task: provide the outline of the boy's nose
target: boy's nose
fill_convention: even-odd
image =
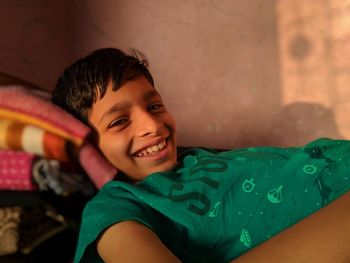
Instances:
[[[137,121],[137,134],[138,136],[155,135],[159,134],[159,132],[162,126],[163,126],[163,122],[162,122],[149,112],[143,112],[143,113],[139,115],[139,117]]]

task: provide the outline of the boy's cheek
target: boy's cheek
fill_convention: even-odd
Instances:
[[[114,147],[113,144],[107,142],[109,141],[107,140],[100,139],[98,145],[98,146],[105,157],[115,166],[116,166],[115,161],[116,163],[116,159],[118,159],[118,153],[116,149],[118,149],[118,147]]]

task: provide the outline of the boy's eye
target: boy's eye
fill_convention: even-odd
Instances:
[[[164,105],[161,103],[153,103],[155,104],[151,104],[149,107],[149,110],[150,112],[159,113],[164,111],[165,109]]]
[[[129,123],[129,120],[126,118],[122,118],[114,120],[107,126],[107,129],[114,128],[112,127],[117,127],[121,128],[125,126]]]

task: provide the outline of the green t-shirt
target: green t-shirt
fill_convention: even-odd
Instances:
[[[185,153],[179,168],[172,172],[154,173],[135,185],[114,181],[108,182],[87,205],[84,211],[76,255],[75,262],[102,262],[96,251],[95,242],[101,232],[112,224],[127,220],[135,220],[151,228],[165,245],[183,262],[228,262],[248,250],[324,206],[350,189],[350,141],[340,140],[320,139],[303,147],[287,148],[258,147],[221,152],[199,149],[192,149]]]

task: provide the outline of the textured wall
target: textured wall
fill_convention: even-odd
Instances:
[[[350,137],[350,107],[347,101],[350,95],[347,86],[350,70],[349,56],[350,52],[350,1],[346,0],[173,0],[131,0],[127,1],[103,0],[62,0],[58,1],[32,0],[5,0],[0,2],[1,21],[0,71],[14,74],[51,90],[59,74],[66,65],[96,48],[111,46],[125,48],[137,48],[147,55],[157,86],[177,120],[180,145],[201,145],[227,148],[228,147],[258,145],[289,145],[300,144],[317,137]]]
[[[69,14],[66,9],[68,1],[23,0],[2,0],[0,3],[0,34],[1,38],[0,49],[0,71],[18,76],[42,86],[47,89],[52,89],[56,79],[61,70],[70,60],[72,56],[71,49],[71,30]]]

